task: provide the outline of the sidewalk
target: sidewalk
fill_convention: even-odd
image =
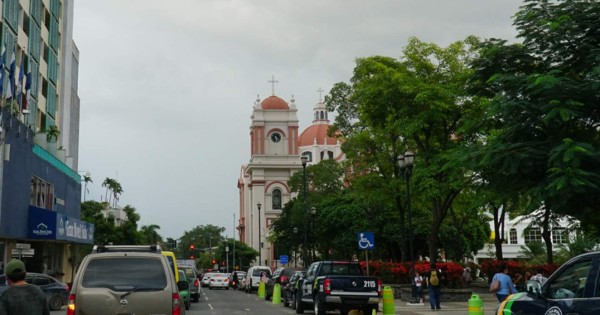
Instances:
[[[446,315],[464,315],[468,314],[468,302],[441,302],[441,310],[432,310],[427,299],[424,304],[410,304],[406,301],[396,299],[394,300],[395,310],[395,314],[408,315],[427,315],[431,314]],[[496,298],[490,294],[478,294],[483,301],[483,306],[484,314],[494,314],[498,305],[498,302]],[[378,314],[382,314],[383,304],[380,302]]]

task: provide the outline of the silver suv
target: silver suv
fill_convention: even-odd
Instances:
[[[137,248],[132,251],[114,246],[110,248],[96,249],[84,258],[74,280],[67,308],[67,315],[88,314],[100,315],[117,314],[165,314],[178,315],[186,313],[178,290],[189,290],[189,285],[187,281],[176,283],[169,264],[158,248],[147,246],[147,253]]]

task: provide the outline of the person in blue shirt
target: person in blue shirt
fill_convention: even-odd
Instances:
[[[507,267],[505,263],[500,263],[498,266],[498,272],[494,276],[492,280],[493,284],[495,280],[500,282],[500,286],[499,290],[495,293],[497,298],[499,302],[503,302],[510,294],[513,294],[518,292],[515,287],[510,276],[507,273]]]

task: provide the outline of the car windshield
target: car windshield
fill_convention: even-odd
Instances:
[[[252,276],[256,277],[260,277],[262,274],[262,272],[265,272],[266,276],[269,277],[271,276],[271,271],[269,269],[263,268],[265,269],[254,269],[252,275]]]
[[[132,288],[157,288],[164,289],[167,285],[167,278],[161,260],[152,258],[120,258],[112,258],[94,259],[90,261],[86,268],[82,280],[82,286],[90,288],[107,288],[118,291],[129,290]]]

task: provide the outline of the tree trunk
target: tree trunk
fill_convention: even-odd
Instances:
[[[544,214],[544,218],[542,224],[543,225],[542,230],[542,237],[544,241],[546,246],[547,262],[549,264],[553,264],[553,252],[552,247],[553,249],[550,227],[550,216],[551,212],[552,211],[547,208],[546,207]]]
[[[498,207],[494,206],[493,216],[494,214],[494,230],[495,236],[494,241],[496,256],[496,260],[503,260],[503,254],[502,245],[504,240],[503,238],[503,234],[505,219],[505,207],[506,206],[502,205]]]

